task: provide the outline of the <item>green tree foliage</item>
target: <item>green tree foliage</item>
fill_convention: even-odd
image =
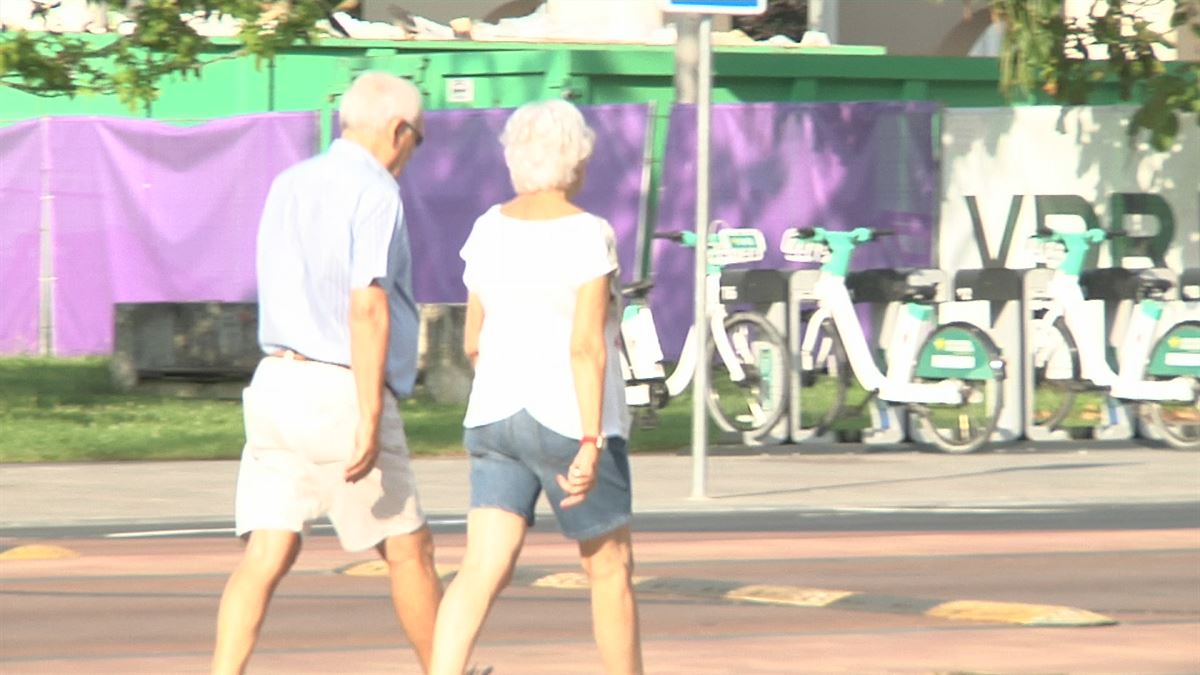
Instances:
[[[201,53],[207,41],[188,25],[188,19],[227,16],[240,21],[239,48],[228,55],[229,59],[248,54],[265,61],[281,49],[297,43],[311,44],[318,36],[317,22],[328,17],[337,0],[141,0],[108,0],[108,7],[126,12],[136,27],[129,36],[95,40],[73,34],[25,33],[0,34],[0,84],[43,96],[72,96],[83,93],[114,94],[131,107],[155,100],[158,80],[167,75],[195,76],[203,64]],[[1136,9],[1168,0],[1114,0],[1096,4],[1088,17],[1070,22],[1064,17],[1063,0],[989,0],[1007,28],[1001,63],[1002,89],[1012,97],[1044,95],[1061,104],[1084,104],[1098,84],[1115,77],[1123,99],[1143,101],[1130,123],[1130,134],[1147,131],[1154,148],[1169,148],[1181,124],[1181,113],[1200,113],[1200,63],[1166,65],[1156,57],[1153,46],[1167,44],[1166,37],[1136,15]],[[757,39],[783,34],[799,40],[807,26],[808,0],[771,0],[763,16],[737,18],[736,26]],[[1177,0],[1172,27],[1200,34],[1200,0]],[[1088,60],[1090,46],[1107,47],[1107,60]]]
[[[283,0],[272,3],[244,0],[108,0],[108,8],[124,12],[136,26],[128,36],[109,35],[99,39],[72,34],[18,32],[0,35],[0,84],[42,96],[74,96],[80,94],[114,94],[131,108],[155,100],[159,80],[166,75],[196,76],[203,64],[200,53],[208,40],[187,24],[190,19],[230,17],[240,21],[239,48],[228,57],[251,55],[261,60],[269,59],[280,49],[299,43],[312,43],[317,36],[316,22],[327,17],[331,8],[324,0]],[[45,13],[47,5],[35,5],[35,13]]]
[[[1131,120],[1129,131],[1133,137],[1145,130],[1153,147],[1160,150],[1169,149],[1179,129],[1182,113],[1200,113],[1200,63],[1165,64],[1155,55],[1154,46],[1171,46],[1165,35],[1151,28],[1147,21],[1137,15],[1137,10],[1162,0],[1111,0],[1107,4],[1095,3],[1087,17],[1069,21],[1064,14],[1063,0],[992,0],[992,7],[1006,24],[1005,44],[1001,58],[1001,88],[1012,97],[1027,97],[1042,92],[1056,102],[1071,105],[1086,104],[1097,85],[1115,78],[1121,100],[1141,99],[1141,104]],[[1200,0],[1178,0],[1172,18],[1172,28],[1200,35]],[[1088,59],[1090,48],[1106,47],[1107,59]]]

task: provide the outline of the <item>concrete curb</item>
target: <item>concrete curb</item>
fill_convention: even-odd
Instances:
[[[1117,621],[1107,616],[1086,610],[1065,606],[964,599],[954,600],[929,599],[785,585],[749,584],[733,581],[687,578],[635,577],[634,585],[639,591],[703,599],[812,608],[828,608],[885,613],[919,615],[948,620],[1006,624],[1036,627],[1083,627],[1116,625]],[[516,568],[511,584],[531,587],[564,590],[586,590],[589,584],[585,574],[576,572],[551,572],[535,568]],[[337,573],[353,576],[387,576],[387,566],[382,560],[351,564],[333,570]],[[455,569],[439,566],[438,571],[444,582],[452,579]]]

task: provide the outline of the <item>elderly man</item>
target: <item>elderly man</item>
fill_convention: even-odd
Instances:
[[[295,561],[307,523],[325,514],[330,518],[346,551],[375,548],[388,564],[395,611],[424,668],[428,668],[435,615],[442,589],[433,564],[432,537],[421,511],[396,398],[410,394],[415,378],[418,316],[411,288],[411,255],[396,178],[421,140],[423,126],[419,91],[411,82],[381,72],[361,74],[343,95],[340,108],[341,136],[326,152],[286,170],[273,182],[263,212],[256,245],[261,345],[265,355],[244,395],[246,441],[239,473],[236,504],[237,533],[247,541],[244,557],[227,583],[219,610],[213,673],[241,673],[254,647],[273,590]]]

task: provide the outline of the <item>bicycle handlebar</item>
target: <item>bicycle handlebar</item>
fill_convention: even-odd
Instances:
[[[1068,238],[1086,241],[1090,243],[1097,243],[1107,240],[1122,238],[1142,238],[1123,231],[1108,231],[1097,228],[1092,228],[1082,232],[1063,232],[1042,226],[1038,228],[1032,238],[1036,238],[1065,243]]]
[[[898,234],[895,230],[877,229],[860,227],[850,231],[851,235],[857,235],[856,238],[860,241],[870,241],[878,237],[891,236]],[[821,228],[793,228],[796,238],[807,239],[824,239],[825,235],[834,232]]]

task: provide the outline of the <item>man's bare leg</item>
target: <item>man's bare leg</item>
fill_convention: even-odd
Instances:
[[[429,671],[437,609],[442,597],[442,587],[436,571],[433,556],[434,548],[431,533],[427,525],[412,534],[391,537],[376,547],[380,554],[388,564],[392,598],[396,614],[425,671]]]
[[[590,586],[594,635],[606,670],[610,675],[640,675],[643,671],[638,613],[632,585],[633,561],[630,531],[627,526],[608,534],[579,544],[583,567],[589,578]]]
[[[300,535],[295,532],[280,530],[259,530],[251,533],[242,559],[225,586],[218,615],[216,643],[212,665],[213,675],[240,675],[243,671],[256,642],[270,600],[279,582],[292,566],[300,549]]]

